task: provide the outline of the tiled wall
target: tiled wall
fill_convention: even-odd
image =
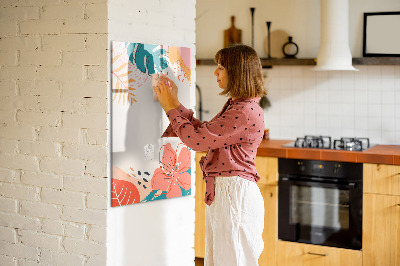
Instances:
[[[291,139],[308,134],[328,135],[334,138],[347,137],[369,137],[372,143],[387,144],[400,144],[400,66],[372,66],[358,65],[359,72],[336,71],[332,72],[316,72],[312,70],[313,66],[275,66],[271,69],[264,70],[269,99],[272,105],[269,109],[264,111],[266,127],[270,129],[270,137],[276,139]],[[197,71],[197,84],[202,88],[203,109],[208,110],[210,114],[203,114],[203,120],[209,120],[220,110],[227,98],[221,96],[216,96],[220,91],[213,75],[214,66],[198,66]]]

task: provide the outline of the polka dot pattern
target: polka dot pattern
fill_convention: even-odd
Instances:
[[[264,127],[264,118],[263,111],[258,104],[260,97],[245,99],[229,99],[225,104],[221,111],[212,119],[208,122],[203,122],[193,117],[193,111],[186,109],[182,104],[176,109],[170,110],[167,114],[170,124],[164,133],[162,137],[173,137],[177,136],[190,148],[196,151],[208,151],[206,156],[200,160],[200,166],[203,172],[203,179],[207,181],[206,188],[206,197],[214,193],[214,181],[216,176],[239,176],[246,179],[257,182],[260,178],[255,166],[254,159],[256,155],[257,149],[263,138]]]

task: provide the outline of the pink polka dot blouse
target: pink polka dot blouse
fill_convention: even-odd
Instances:
[[[187,109],[181,104],[178,109],[173,109],[166,113],[170,121],[170,124],[161,137],[179,137],[185,145],[196,151],[207,151],[207,155],[200,160],[200,166],[203,172],[203,178],[206,183],[206,191],[205,200],[206,204],[210,205],[215,197],[214,185],[215,177],[222,176],[239,176],[248,180],[256,182],[260,179],[254,160],[256,156],[257,149],[262,141],[265,127],[263,110],[258,104],[260,97],[244,99],[235,99],[229,98],[221,111],[210,121],[203,122],[193,117],[193,111]]]

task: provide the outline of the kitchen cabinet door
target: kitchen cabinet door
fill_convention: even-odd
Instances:
[[[277,248],[277,265],[280,266],[347,266],[362,266],[362,251],[321,246],[283,241],[278,241]]]
[[[393,165],[373,164],[363,164],[363,187],[364,193],[373,193],[391,195],[400,195],[400,166]]]
[[[203,174],[201,170],[199,165],[199,161],[201,157],[206,155],[206,153],[201,153],[197,152],[195,158],[196,166],[196,170],[195,174],[196,174],[195,186],[196,190],[195,195],[195,257],[204,258],[205,254],[205,233],[206,235],[205,226],[205,208],[204,197],[206,189],[205,187],[205,183],[203,180]]]
[[[259,259],[259,266],[267,266],[276,265],[276,254],[277,232],[277,215],[278,193],[278,186],[273,186],[259,185],[260,190],[262,194],[264,201],[264,208],[265,212],[264,219],[264,228],[263,233],[264,249]]]
[[[400,266],[400,196],[395,196],[372,194],[364,194],[363,199],[363,266],[387,266]]]
[[[258,182],[258,184],[267,185],[277,185],[278,183],[278,158],[260,156],[256,156],[255,161],[257,171],[261,177],[261,178]]]

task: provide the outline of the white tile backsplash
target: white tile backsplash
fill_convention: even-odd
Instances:
[[[400,144],[400,66],[375,66],[357,65],[358,71],[338,71],[334,72],[322,71],[313,71],[311,66],[275,66],[271,69],[263,70],[267,77],[265,81],[268,93],[268,97],[272,105],[270,109],[264,111],[266,128],[270,129],[270,138],[281,139],[293,139],[306,134],[327,135],[333,138],[348,137],[369,137],[372,143],[389,144]],[[203,120],[209,120],[220,111],[227,98],[218,94],[220,90],[213,74],[214,66],[198,66],[196,72],[198,84],[201,88],[203,97],[203,110],[209,110],[210,114],[203,114]]]
[[[394,104],[395,102],[395,91],[393,90],[391,91],[382,91],[382,95],[381,102],[383,104]]]
[[[382,105],[382,118],[394,118],[395,116],[395,107],[394,105],[386,104],[384,105]]]
[[[395,89],[395,80],[393,76],[386,76],[386,77],[382,79],[381,84],[382,82],[382,92],[390,91],[394,91]]]
[[[382,78],[387,78],[394,79],[395,70],[395,66],[394,65],[392,66],[381,66],[381,72]]]

